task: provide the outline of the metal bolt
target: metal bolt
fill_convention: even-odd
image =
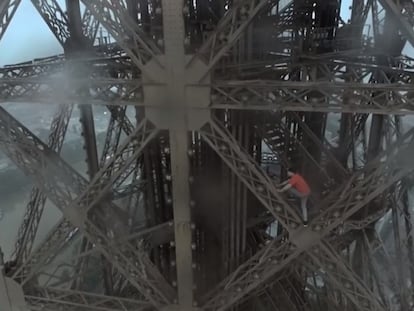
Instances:
[[[188,156],[192,157],[194,154],[194,150],[193,149],[189,149],[187,153],[188,153]]]
[[[191,225],[191,229],[193,230],[197,227],[196,226],[193,222]]]
[[[164,149],[164,153],[169,154],[170,154],[170,148],[169,147],[165,147]]]
[[[186,37],[184,40],[184,44],[185,46],[189,46],[191,42],[189,37]]]
[[[177,287],[177,282],[175,281],[173,281],[172,284],[173,287]]]
[[[316,225],[315,227],[314,225],[314,230],[316,231],[320,231],[321,230],[321,226],[320,225]]]
[[[170,244],[171,247],[174,247],[175,245],[175,241],[171,241]]]
[[[163,47],[164,43],[163,39],[158,39],[157,41],[157,45],[161,47]]]
[[[172,204],[172,200],[169,196],[167,199],[166,197],[166,202],[168,205]]]
[[[193,242],[191,246],[192,250],[195,250],[196,248],[196,244],[194,243]]]
[[[173,260],[174,261],[170,261],[172,262],[170,263],[173,268],[176,264],[177,263]]]
[[[163,14],[162,13],[162,8],[161,7],[157,7],[155,10],[155,13],[159,15]]]
[[[167,174],[165,178],[166,178],[167,181],[171,181],[172,180],[172,176],[169,174]]]

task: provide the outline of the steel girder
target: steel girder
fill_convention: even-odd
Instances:
[[[244,152],[242,150],[238,143],[225,127],[220,125],[218,121],[212,121],[199,131],[202,137],[230,168],[243,182],[249,190],[253,192],[266,209],[290,232],[294,231],[301,223],[301,219],[296,210],[277,191],[275,182],[261,169],[251,156]]]
[[[42,288],[36,287],[31,289],[31,293],[25,295],[26,302],[28,303],[29,310],[36,311],[54,311],[58,310],[73,311],[139,311],[150,310],[151,305],[147,302],[134,299],[121,298],[78,291],[62,289],[60,288]]]
[[[13,16],[17,9],[21,1],[22,0],[5,0],[0,3],[0,41],[7,29]]]
[[[313,262],[325,272],[325,277],[333,286],[353,303],[357,310],[371,311],[378,310],[386,311],[386,307],[382,305],[377,296],[364,283],[336,252],[327,242],[323,242],[311,251],[307,252]]]
[[[414,20],[412,15],[412,11],[408,10],[405,10],[405,14],[403,14],[404,9],[400,3],[394,0],[378,0],[384,8],[386,8],[387,12],[391,13],[395,22],[398,24],[401,31],[414,48],[414,30],[413,28],[414,24]],[[413,8],[413,4],[411,2],[411,8]]]
[[[244,0],[234,3],[232,8],[226,12],[225,16],[221,19],[215,30],[198,50],[197,54],[189,61],[189,65],[196,59],[205,59],[207,66],[205,72],[201,75],[202,79],[212,69],[237,41],[243,34],[246,29],[257,15],[265,10],[265,8],[269,9],[274,6],[280,6],[280,10],[288,6],[292,1],[286,0]]]
[[[104,58],[97,58],[78,61],[67,61],[62,58],[52,59],[51,63],[47,62],[43,63],[30,64],[21,66],[17,65],[3,68],[0,72],[0,76],[4,79],[0,87],[0,92],[6,101],[13,101],[13,97],[17,96],[26,101],[31,101],[60,102],[65,101],[86,102],[91,103],[95,101],[101,102],[103,99],[107,104],[114,100],[119,100],[123,98],[135,101],[141,101],[142,97],[139,78],[132,78],[137,72],[131,65],[130,61],[124,57],[114,57],[110,59]],[[77,77],[72,73],[77,69],[84,71],[84,80]],[[76,91],[78,87],[88,86],[89,91],[84,95]],[[25,83],[16,82],[19,78],[27,79]],[[106,81],[100,80],[104,76]]]
[[[78,228],[73,226],[68,220],[62,219],[53,227],[40,245],[34,249],[32,253],[28,257],[25,262],[18,266],[12,275],[13,278],[23,285],[30,281],[35,275],[58,255],[60,251],[66,248],[70,242],[74,240],[79,232]]]
[[[316,228],[318,228],[318,226],[317,226],[314,227],[315,230],[320,230]],[[402,94],[403,93],[407,90],[401,90]],[[375,111],[379,111],[377,110],[372,110]],[[237,18],[239,17],[237,16],[236,16]],[[374,104],[376,104],[375,101]],[[123,164],[120,165],[123,166]],[[244,166],[240,167],[243,168],[243,167]],[[293,247],[295,247],[294,244]],[[391,92],[390,90],[389,92]],[[375,109],[377,109],[376,107]],[[340,111],[342,111],[341,109]],[[366,111],[365,109],[364,111]],[[259,89],[259,91],[260,91],[260,90]],[[404,93],[404,95],[405,95],[405,94]],[[260,98],[260,97],[259,96],[259,98]],[[325,107],[326,109],[326,106]],[[292,109],[293,109],[293,108],[292,107]],[[318,109],[318,108],[317,107],[317,109]],[[328,109],[328,108],[327,107],[327,109]],[[359,108],[358,107],[358,109],[359,109]],[[401,109],[402,109],[402,108],[401,107]],[[236,147],[236,149],[237,149],[237,148]],[[250,176],[249,175],[249,177],[250,177]],[[243,289],[242,288],[242,290],[243,290]]]
[[[338,60],[331,66],[329,62],[324,65],[320,65],[320,72],[324,74],[327,80],[310,82],[266,81],[249,80],[217,81],[212,85],[211,109],[273,110],[296,111],[313,111],[334,112],[391,114],[412,114],[414,104],[412,87],[413,75],[411,69],[406,70],[377,68],[373,66],[356,65],[354,72],[359,74],[354,76],[356,82],[329,82],[344,79],[348,74],[342,71],[347,67]],[[57,77],[53,79],[29,77],[31,70],[47,75],[50,67],[55,72],[64,68],[62,63],[4,69],[4,78],[0,79],[0,84],[4,84],[0,94],[1,101],[28,101],[26,100],[51,101],[58,97],[67,100],[87,100],[94,103],[109,105],[142,105],[142,83],[134,78],[126,71],[130,63],[121,59],[111,62],[103,59],[87,63],[91,69],[85,73],[92,78],[71,80],[69,84],[66,76]],[[372,77],[387,77],[387,83],[363,83],[362,80]],[[88,85],[89,93],[81,96],[72,91],[82,85]],[[98,78],[99,74],[109,77],[105,79]],[[211,86],[200,84],[201,88]],[[81,66],[84,62],[80,62],[76,65]],[[111,78],[115,73],[118,78]],[[315,94],[321,95],[316,98]]]
[[[361,171],[353,175],[346,183],[320,204],[321,214],[310,222],[310,230],[302,229],[294,230],[298,224],[290,219],[289,224],[294,224],[287,228],[291,233],[289,240],[283,243],[273,242],[260,251],[218,285],[213,294],[208,296],[203,307],[208,310],[224,310],[233,305],[282,269],[304,251],[318,245],[320,241],[361,208],[381,194],[394,183],[411,173],[414,168],[410,163],[409,156],[414,147],[414,130],[412,130],[390,148],[388,153],[381,154]],[[261,198],[263,193],[268,194],[264,187],[259,189],[260,180],[250,173],[247,162],[243,161],[247,156],[220,125],[210,124],[200,131],[202,136],[219,155],[242,180],[261,202],[267,205]],[[271,209],[275,218],[279,220],[279,215],[274,213],[287,213],[277,204],[272,204]],[[249,172],[250,179],[243,177],[244,172]],[[228,151],[238,149],[237,153]],[[252,186],[248,183],[254,183],[258,186]],[[269,269],[269,262],[274,264]]]
[[[133,62],[141,71],[145,73],[147,77],[151,77],[151,72],[145,68],[145,64],[150,60],[155,60],[157,55],[161,54],[160,48],[153,42],[146,35],[138,26],[129,15],[124,1],[119,1],[115,2],[107,0],[100,1],[94,0],[82,1],[87,8],[94,16],[108,31],[116,40],[118,44],[122,47],[129,56]]]
[[[116,237],[120,235],[125,225],[118,215],[117,208],[112,206],[101,211],[92,213],[93,217],[88,218],[88,212],[106,193],[112,185],[122,181],[128,175],[122,174],[125,170],[131,170],[131,164],[139,155],[146,143],[154,137],[157,133],[145,119],[120,147],[119,151],[104,168],[99,171],[89,186],[85,180],[50,150],[28,130],[11,117],[5,110],[1,109],[0,122],[0,143],[7,154],[26,174],[34,178],[38,186],[75,226],[79,228],[86,236],[125,277],[155,306],[170,303],[174,296],[174,292],[162,277],[146,255],[137,250],[132,244],[126,243],[119,247],[108,238],[105,231]],[[112,225],[103,232],[102,225],[107,223],[110,218]],[[117,171],[111,175],[107,174],[113,170]],[[62,238],[66,238],[69,234],[65,234]]]
[[[402,114],[410,114],[414,106],[414,101],[411,94],[413,85],[389,84],[372,84],[321,82],[288,82],[266,81],[223,81],[212,84],[212,94],[211,109],[268,110],[301,111],[348,113]],[[345,96],[349,99],[348,104],[344,104]]]
[[[29,202],[26,208],[26,211],[23,222],[19,229],[15,249],[15,260],[19,263],[24,262],[27,258],[32,249],[34,241],[46,201],[46,195],[42,193],[38,188],[34,188],[31,192]],[[60,153],[72,111],[73,105],[63,105],[58,108],[57,113],[52,121],[51,127],[51,131],[49,136],[48,147],[55,152]]]
[[[33,4],[59,42],[63,47],[67,40],[70,36],[67,17],[56,0],[31,0]]]
[[[92,44],[94,43],[99,27],[99,22],[94,16],[91,11],[87,8],[87,10],[86,8],[82,17],[82,28],[84,36],[90,40]]]

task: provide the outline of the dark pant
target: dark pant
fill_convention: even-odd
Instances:
[[[301,206],[303,219],[306,223],[308,220],[307,202],[309,195],[310,194],[304,194],[298,191],[294,188],[290,188],[289,191],[290,193],[301,200]]]

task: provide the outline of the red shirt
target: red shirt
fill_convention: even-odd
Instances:
[[[303,178],[303,177],[298,174],[294,174],[289,180],[289,184],[299,192],[306,195],[310,194],[310,188],[306,181]]]

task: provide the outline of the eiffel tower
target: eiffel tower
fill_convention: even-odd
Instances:
[[[11,167],[22,172],[32,189],[19,190],[29,201],[15,207],[23,217],[19,228],[11,226],[6,206],[2,207],[0,230],[3,251],[0,255],[0,311],[139,311],[216,311],[290,311],[342,310],[349,311],[414,311],[414,253],[411,215],[412,203],[414,136],[414,28],[414,0],[0,0],[0,40],[22,3],[30,2],[61,45],[64,53],[0,67],[0,148]],[[279,187],[292,169],[305,178],[311,189],[307,207],[307,224],[298,201]],[[15,108],[25,106],[44,116],[51,131],[45,136],[16,115]],[[52,225],[46,226],[52,210],[60,211]],[[69,133],[84,147],[68,153],[74,142]],[[12,187],[12,181],[2,172],[2,184]],[[47,109],[56,109],[51,119],[45,116]],[[33,116],[36,126],[42,122]]]

